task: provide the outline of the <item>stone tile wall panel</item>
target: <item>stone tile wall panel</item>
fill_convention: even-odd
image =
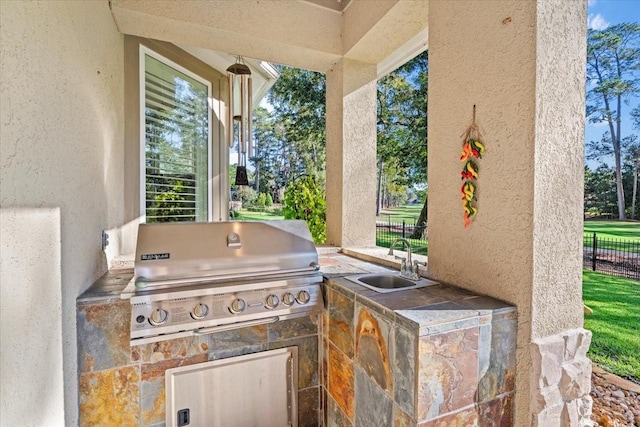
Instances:
[[[128,366],[119,368],[81,374],[79,380],[79,400],[80,410],[79,425],[82,427],[106,425],[121,426],[136,426],[139,422],[139,387],[140,371],[139,367]]]
[[[507,319],[480,326],[479,331],[478,351],[480,380],[478,386],[478,402],[484,402],[491,401],[500,395],[515,390],[515,384],[516,355],[515,342],[517,323],[515,319]]]
[[[318,353],[318,340],[317,336],[311,336],[273,342],[269,344],[269,350],[287,347],[298,346],[298,388],[302,389],[319,385]]]
[[[375,314],[366,307],[357,304],[356,313],[358,319],[356,329],[356,354],[355,361],[378,385],[390,395],[393,396],[393,381],[391,373],[391,368],[390,345],[393,341],[393,329],[388,321],[381,316]]]
[[[79,302],[77,306],[78,336],[78,357],[81,370],[79,381],[80,414],[79,423],[81,427],[104,425],[155,427],[164,426],[165,414],[165,373],[167,369],[223,358],[283,347],[297,346],[299,358],[299,418],[301,427],[319,426],[319,415],[321,404],[319,394],[319,347],[318,338],[322,328],[320,316],[306,317],[279,322],[268,327],[264,325],[221,332],[205,336],[182,338],[141,345],[130,346],[129,338],[130,305],[128,301],[111,298]]]
[[[513,423],[516,319],[514,307],[488,297],[480,297],[449,286],[441,286],[427,297],[409,301],[410,292],[370,295],[357,292],[354,298],[349,295],[356,289],[338,287],[335,281],[327,285],[328,293],[327,303],[328,319],[324,350],[330,376],[323,384],[326,389],[325,412],[327,426],[366,427],[380,425],[399,427],[423,425],[428,426],[509,426]],[[331,332],[334,310],[341,317],[341,322],[355,324],[355,355],[346,354],[339,348],[345,348],[343,335]],[[338,307],[346,300],[351,308],[353,298],[356,304],[353,312]],[[383,406],[370,409],[372,399]],[[388,309],[394,304],[405,308],[395,311]],[[391,419],[386,410],[391,406]],[[390,366],[390,382],[388,375],[388,362]]]
[[[475,395],[478,382],[478,327],[455,331],[420,338],[419,345],[419,362],[420,366],[418,384],[418,406],[417,415],[418,421],[427,421],[469,405],[475,401]]]
[[[328,391],[330,395],[345,414],[349,420],[354,420],[354,400],[355,396],[354,385],[354,362],[332,344],[330,343],[328,347]]]
[[[380,427],[387,427],[392,425],[393,419],[393,401],[370,377],[365,371],[356,366],[355,371],[355,426]]]
[[[79,304],[76,315],[77,323],[78,349],[78,364],[80,373],[103,370],[131,364],[131,349],[129,344],[130,312],[130,305],[127,301],[113,300],[107,303]]]
[[[415,358],[417,351],[417,340],[415,334],[402,327],[396,327],[394,337],[395,341],[393,363],[392,367],[394,382],[394,400],[402,410],[409,414],[414,414],[415,409],[416,389],[416,362]]]
[[[436,419],[428,421],[418,424],[418,427],[478,427],[478,415],[474,407],[459,410],[458,412],[450,413]]]
[[[355,351],[354,336],[354,310],[355,302],[353,297],[350,298],[342,293],[330,288],[328,290],[328,336],[331,341],[349,357],[353,357]]]

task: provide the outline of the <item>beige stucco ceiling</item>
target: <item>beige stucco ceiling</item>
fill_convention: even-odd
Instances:
[[[352,0],[340,3],[335,0],[194,0],[187,2],[176,0],[111,0],[110,5],[115,22],[122,33],[171,42],[178,45],[209,49],[318,71],[325,72],[343,57],[376,65],[381,69],[389,68],[396,62],[400,64],[426,48],[427,40],[428,2],[424,0]]]

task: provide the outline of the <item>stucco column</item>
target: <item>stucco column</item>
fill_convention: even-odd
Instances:
[[[591,338],[583,328],[581,281],[582,262],[583,154],[586,21],[586,1],[567,2],[551,0],[457,1],[431,0],[429,14],[429,269],[434,278],[514,303],[518,307],[515,425],[586,425],[590,409],[588,386],[590,366],[585,356]],[[477,216],[470,228],[464,228],[460,190],[462,165],[459,160],[462,144],[461,135],[471,122],[474,105],[486,148],[485,157],[479,160]]]
[[[343,58],[327,72],[326,94],[327,186],[327,243],[340,246],[375,246],[375,194],[376,170],[376,66]]]

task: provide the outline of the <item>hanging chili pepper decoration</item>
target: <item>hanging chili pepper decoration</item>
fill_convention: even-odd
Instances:
[[[479,168],[476,160],[482,158],[485,152],[485,147],[481,140],[482,138],[475,119],[476,107],[474,104],[473,109],[473,117],[472,122],[463,135],[463,145],[460,160],[464,165],[461,174],[461,178],[463,182],[461,189],[464,224],[465,228],[471,225],[473,218],[478,214],[476,190],[476,182],[479,176]]]

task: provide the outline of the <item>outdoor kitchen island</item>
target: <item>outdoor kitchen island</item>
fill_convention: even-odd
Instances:
[[[343,278],[353,274],[386,272],[387,268],[364,260],[378,259],[391,267],[386,248],[369,248],[360,260],[341,253],[318,248],[325,285],[325,307],[323,323],[323,388],[327,426],[390,426],[399,427],[412,426],[429,427],[452,426],[512,426],[515,386],[516,309],[504,302],[444,284],[380,294]],[[362,252],[342,251],[361,258]]]
[[[389,271],[385,266],[341,254],[337,248],[319,247],[319,261],[325,282],[323,286],[325,309],[322,314],[195,337],[181,338],[130,347],[130,309],[128,301],[120,299],[120,294],[133,275],[133,270],[111,270],[77,299],[80,425],[125,425],[160,426],[165,424],[165,373],[167,369],[284,347],[298,346],[298,426],[332,425],[374,427],[372,426],[512,425],[515,367],[516,309],[496,299],[476,295],[459,288],[442,284],[384,294],[364,288],[343,278],[353,274]]]

